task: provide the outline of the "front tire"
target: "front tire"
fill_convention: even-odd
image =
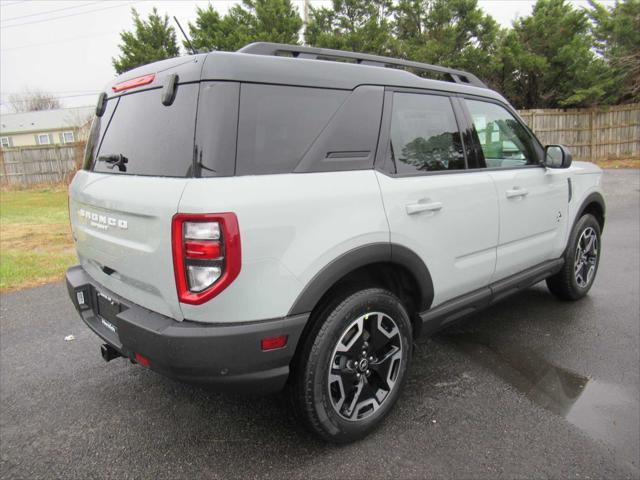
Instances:
[[[597,220],[592,214],[585,214],[577,222],[571,234],[565,256],[565,262],[561,271],[545,280],[549,289],[557,297],[566,300],[578,300],[587,294],[594,282],[599,264],[601,253],[601,229]]]
[[[316,327],[309,334],[293,370],[293,380],[290,391],[295,411],[309,430],[324,439],[336,443],[347,443],[364,437],[378,426],[389,412],[400,394],[411,355],[412,341],[412,331],[409,315],[399,299],[390,292],[380,288],[371,288],[354,293],[343,300],[334,302],[322,311],[315,320]]]

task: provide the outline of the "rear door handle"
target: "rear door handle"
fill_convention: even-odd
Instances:
[[[406,205],[406,211],[408,215],[411,215],[427,211],[435,212],[441,210],[443,206],[441,202],[436,202],[424,203],[419,202],[415,203]]]
[[[513,187],[515,188],[506,190],[506,198],[512,198],[525,197],[529,193],[527,189],[518,187]]]

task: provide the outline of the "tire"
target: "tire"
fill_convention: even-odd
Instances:
[[[348,443],[362,438],[378,427],[394,405],[402,389],[411,355],[412,343],[412,330],[409,315],[399,299],[390,292],[380,288],[370,288],[355,293],[329,304],[314,320],[315,328],[311,330],[293,367],[292,380],[289,391],[295,413],[309,430],[323,439],[335,443]]]
[[[592,286],[596,276],[602,250],[600,225],[594,216],[590,214],[584,214],[573,227],[565,254],[564,265],[561,271],[546,280],[548,288],[554,295],[561,299],[575,301],[585,296]],[[594,243],[590,243],[593,239]]]

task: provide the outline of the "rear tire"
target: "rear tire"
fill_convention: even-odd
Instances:
[[[377,427],[395,404],[403,385],[411,355],[412,341],[412,331],[409,315],[399,299],[392,293],[380,288],[369,288],[350,295],[342,301],[338,300],[328,305],[314,320],[315,327],[308,335],[292,371],[292,380],[289,391],[295,412],[309,430],[323,439],[335,443],[347,443],[364,437]]]
[[[561,271],[546,280],[548,288],[554,295],[564,300],[577,300],[585,296],[592,286],[596,276],[601,254],[601,229],[597,220],[592,214],[585,214],[577,222],[571,234],[565,256],[565,262]]]

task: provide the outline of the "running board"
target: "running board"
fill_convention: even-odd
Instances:
[[[535,284],[560,271],[564,263],[564,258],[546,261],[536,266],[519,273],[493,283],[485,287],[455,298],[420,314],[422,322],[421,335],[431,334],[455,321],[489,306],[515,293],[523,290]]]

